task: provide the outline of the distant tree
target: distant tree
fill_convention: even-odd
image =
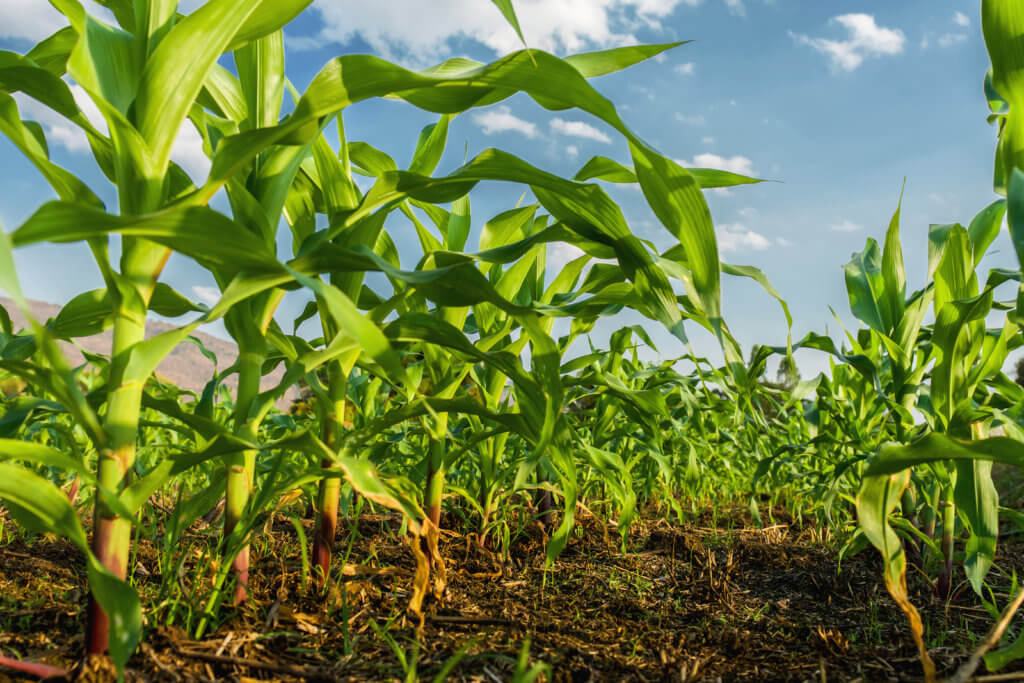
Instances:
[[[760,350],[761,345],[755,343],[751,347],[747,362],[748,372],[754,379],[761,380],[761,379],[765,373],[767,364],[765,359],[757,364],[757,367],[754,367],[755,358]]]
[[[790,356],[784,356],[779,363],[776,376],[776,383],[790,390],[800,381],[801,377],[798,367],[794,359]]]

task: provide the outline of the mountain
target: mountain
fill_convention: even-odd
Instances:
[[[194,343],[186,341],[175,348],[157,368],[157,375],[183,389],[199,393],[211,378],[215,368]],[[108,330],[97,335],[75,339],[75,343],[58,342],[72,366],[82,363],[85,359],[78,347],[94,354],[109,355],[113,334]],[[238,354],[236,346],[232,343],[196,330],[192,335],[217,357],[216,369],[223,371],[234,363]],[[56,316],[62,307],[55,304],[29,300],[32,315],[41,323]],[[0,303],[8,312],[16,330],[28,327],[27,321],[11,300],[0,296]],[[175,328],[171,324],[150,320],[147,324],[146,339]],[[283,368],[279,365],[273,372],[263,377],[260,389],[267,389],[276,385],[283,375]],[[298,391],[292,387],[278,403],[279,409],[286,410],[298,396]],[[224,384],[233,388],[237,385],[237,375],[232,375],[224,380]]]

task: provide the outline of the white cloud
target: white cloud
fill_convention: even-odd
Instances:
[[[575,145],[570,145],[566,147],[566,154],[569,158],[574,159],[579,156],[579,148]]]
[[[36,43],[49,36],[69,24],[68,20],[45,0],[0,0],[0,16],[4,20],[0,24],[0,38],[27,40]],[[108,9],[91,3],[86,10],[95,17],[113,26],[118,25],[113,15]],[[195,4],[197,0],[190,0]]]
[[[202,138],[191,121],[186,120],[180,129],[171,151],[171,159],[177,163],[198,184],[207,178],[212,163],[204,151]]]
[[[551,268],[552,272],[560,271],[563,267],[571,261],[585,255],[585,252],[573,244],[562,242],[552,242],[548,244],[549,249],[548,254],[548,264]],[[606,259],[591,257],[590,264],[598,263],[613,264],[617,262],[613,259]],[[638,226],[642,228],[649,228],[654,226],[648,221],[631,221],[630,225]]]
[[[554,132],[562,135],[585,138],[608,144],[611,144],[611,139],[608,135],[591,125],[581,121],[569,121],[559,118],[555,118],[549,123]]]
[[[829,23],[838,23],[846,29],[849,37],[845,40],[834,40],[823,38],[813,38],[806,35],[790,32],[791,36],[797,43],[807,45],[829,57],[834,69],[852,71],[859,67],[866,57],[873,56],[895,55],[902,53],[906,39],[904,33],[899,29],[877,26],[874,16],[868,14],[852,13],[834,17]]]
[[[631,89],[644,95],[648,98],[646,99],[653,101],[655,98],[655,92],[653,89],[640,85],[632,84],[630,87]]]
[[[744,0],[723,0],[723,2],[726,7],[733,15],[740,16],[746,16],[746,9],[744,4]],[[687,5],[691,7],[696,7],[701,5],[704,0],[683,0],[683,4]],[[774,2],[774,0],[764,0],[768,3]]]
[[[746,218],[750,218],[758,216],[759,212],[755,208],[749,207],[744,208],[740,208],[737,212],[740,216]]]
[[[863,227],[848,220],[843,220],[841,223],[833,225],[830,229],[835,232],[840,232],[849,233],[859,231]]]
[[[742,224],[734,223],[716,225],[716,234],[720,251],[725,252],[737,251],[746,248],[762,251],[770,247],[770,241],[764,235],[748,229]]]
[[[474,115],[473,119],[481,128],[485,135],[512,131],[520,133],[531,139],[539,135],[535,124],[519,118],[512,114],[508,106],[502,105],[493,109]]]
[[[692,62],[688,62],[675,66],[673,70],[677,73],[681,75],[693,75],[695,72],[695,64]]]
[[[68,20],[47,2],[36,0],[0,0],[0,14],[3,18],[0,28],[0,37],[11,39],[22,39],[38,42],[68,24]]]
[[[682,165],[691,167],[719,169],[739,174],[751,176],[756,174],[752,160],[741,155],[735,155],[731,157],[724,157],[711,153],[702,153],[694,156],[692,160],[676,160]]]
[[[674,116],[676,120],[688,125],[700,126],[705,124],[706,120],[704,116],[699,114],[691,116],[676,112]]]
[[[743,0],[723,0],[723,2],[729,11],[736,16],[746,16],[746,9]],[[683,3],[692,7],[696,7],[702,4],[703,0],[683,0]]]
[[[423,63],[451,55],[453,40],[466,39],[481,43],[500,55],[523,48],[521,42],[496,8],[482,6],[478,0],[389,0],[385,2],[344,3],[333,0],[316,0],[313,8],[321,15],[324,25],[316,36],[290,37],[291,46],[319,47],[332,43],[345,43],[357,36],[361,37],[373,51],[390,59]],[[561,53],[576,52],[589,47],[612,47],[639,42],[633,32],[637,29],[662,30],[662,20],[669,16],[680,3],[695,4],[688,0],[520,0],[516,5],[516,12],[525,37],[530,47]]]
[[[87,136],[77,125],[72,123],[51,109],[22,93],[15,93],[14,97],[18,104],[20,114],[23,119],[34,120],[42,125],[49,145],[59,145],[73,153],[87,152],[89,148]],[[87,119],[103,134],[107,134],[107,126],[98,108],[83,88],[75,83],[69,86],[76,103]]]
[[[708,145],[716,143],[715,142],[715,138],[711,136],[705,136],[701,138],[701,142],[704,144],[708,144]]]
[[[195,285],[191,287],[191,289],[196,298],[202,302],[210,306],[214,305],[219,301],[221,294],[219,290],[215,287]]]
[[[334,41],[328,40],[318,35],[310,36],[296,36],[286,31],[284,34],[284,40],[286,47],[290,50],[299,51],[310,51],[319,49]]]
[[[724,0],[727,7],[732,14],[739,16],[746,16],[746,10],[742,0]]]
[[[966,41],[968,36],[965,34],[960,34],[948,33],[941,36],[937,39],[937,44],[942,48],[947,48]]]
[[[793,242],[783,237],[776,238],[776,242],[779,246],[784,247],[788,247],[793,245]]]
[[[548,261],[551,266],[553,271],[561,270],[565,265],[579,257],[584,255],[583,251],[574,245],[563,242],[554,242],[549,244]]]
[[[962,27],[966,27],[970,26],[971,22],[969,18],[963,13],[959,11],[955,11],[953,18],[953,22],[958,25]]]

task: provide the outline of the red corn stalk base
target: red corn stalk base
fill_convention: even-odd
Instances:
[[[62,668],[46,664],[13,659],[0,655],[0,667],[10,669],[29,676],[41,679],[68,678],[70,672]]]

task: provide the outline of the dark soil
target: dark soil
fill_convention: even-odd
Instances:
[[[386,681],[407,679],[394,647],[416,666],[420,679],[433,680],[447,660],[465,649],[449,680],[512,681],[523,643],[529,640],[529,664],[547,663],[554,681],[848,681],[917,680],[921,671],[904,617],[884,592],[878,555],[872,550],[847,559],[837,572],[837,554],[815,529],[798,530],[791,521],[762,529],[744,525],[738,512],[717,528],[695,525],[678,527],[653,519],[635,525],[624,553],[615,532],[585,514],[565,551],[552,567],[544,569],[544,532],[538,523],[512,545],[507,561],[478,546],[475,538],[445,532],[440,546],[448,567],[448,585],[442,602],[429,598],[417,653],[417,619],[406,615],[414,560],[410,548],[397,537],[395,520],[371,515],[362,517],[347,568],[327,596],[302,589],[302,562],[296,530],[288,520],[275,522],[254,547],[252,601],[244,610],[224,610],[225,621],[200,641],[191,640],[182,629],[149,622],[141,647],[129,663],[128,679],[157,681],[260,680]],[[84,565],[72,545],[37,537],[29,544],[18,538],[0,546],[0,653],[78,669],[80,680],[107,680],[113,675],[102,660],[80,664],[86,595]],[[951,673],[993,622],[968,590],[948,606],[931,597],[927,582],[912,568],[912,597],[923,613],[927,641],[940,672]],[[145,600],[160,585],[155,547],[141,541],[136,579]],[[377,635],[370,621],[389,632],[394,648]],[[1013,558],[1020,550],[1003,543],[1000,554]],[[195,568],[182,581],[197,581],[203,570]],[[339,554],[349,540],[341,533]]]

